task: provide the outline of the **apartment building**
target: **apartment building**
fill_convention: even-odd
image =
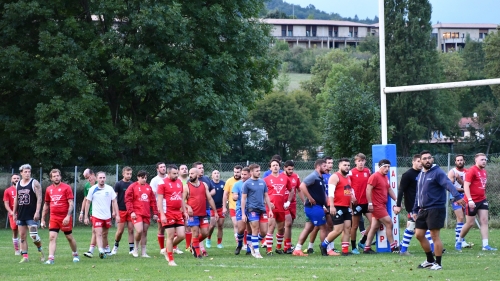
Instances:
[[[465,47],[465,43],[467,35],[469,35],[470,39],[475,41],[482,42],[487,36],[489,34],[496,31],[498,26],[497,24],[479,24],[457,23],[439,23],[433,25],[433,29],[432,34],[437,40],[437,49],[446,52],[453,50],[459,50]]]
[[[299,19],[262,19],[262,21],[273,26],[271,35],[280,40],[287,41],[290,47],[299,46],[309,48],[344,48],[350,46],[354,47],[366,37],[370,35],[378,35],[378,25],[369,25],[360,23],[345,21],[321,20]]]

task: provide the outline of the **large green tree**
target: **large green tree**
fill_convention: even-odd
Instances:
[[[240,118],[255,101],[272,88],[272,82],[276,74],[276,61],[269,56],[270,27],[259,22],[256,17],[263,6],[263,0],[200,1],[196,0],[179,2],[170,0],[156,1],[34,1],[0,0],[0,111],[0,161],[4,164],[21,161],[33,161],[47,165],[69,165],[81,161],[94,164],[105,164],[115,161],[141,163],[150,163],[162,159],[169,161],[199,160],[216,160],[228,147],[224,140],[239,126]]]

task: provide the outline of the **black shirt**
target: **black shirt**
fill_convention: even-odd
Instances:
[[[114,191],[115,191],[117,195],[117,199],[118,207],[120,211],[126,211],[125,197],[125,193],[127,189],[132,183],[132,181],[124,182],[126,181],[121,180],[117,182],[116,182],[114,187]]]
[[[417,191],[417,187],[418,175],[420,174],[420,170],[416,170],[411,168],[402,175],[398,190],[397,202],[396,203],[398,207],[401,207],[402,199],[404,195],[404,200],[405,208],[408,213],[411,213],[415,202]]]
[[[16,186],[17,192],[17,205],[18,203],[17,212],[17,220],[33,220],[36,212],[37,204],[37,199],[36,195],[34,191],[33,180],[32,178],[26,186],[21,186],[21,181],[18,182]]]

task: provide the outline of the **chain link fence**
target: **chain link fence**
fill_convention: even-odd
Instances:
[[[58,168],[61,170],[63,182],[70,184],[73,188],[75,196],[75,212],[77,215],[80,210],[83,199],[83,188],[86,182],[82,175],[84,170],[88,168],[92,169],[95,173],[102,171],[106,173],[107,177],[107,184],[112,186],[121,179],[121,171],[124,165],[118,165],[104,166],[82,167],[77,166]],[[487,169],[488,173],[487,192],[488,201],[489,201],[490,226],[495,227],[500,227],[500,219],[497,218],[500,213],[500,154],[489,154]],[[248,161],[237,163],[204,163],[205,175],[210,176],[213,170],[218,170],[221,175],[221,180],[226,180],[233,176],[233,170],[234,166],[239,165],[246,166],[255,162]],[[446,172],[454,167],[454,163],[455,155],[451,154],[434,155],[434,162],[437,164]],[[44,192],[51,183],[48,176],[49,170],[45,170],[37,167],[33,167],[32,172],[32,177],[40,181]],[[295,172],[303,179],[314,170],[314,161],[304,162],[297,161],[295,164]],[[12,173],[16,173],[19,171],[12,169],[0,169],[0,194],[3,194],[6,188],[10,186],[10,178]],[[404,172],[411,168],[412,164],[412,157],[397,157],[397,166],[398,182]],[[155,165],[142,165],[140,166],[130,166],[133,170],[133,176],[132,180],[136,180],[136,175],[139,170],[145,170],[150,174],[149,181],[157,174]],[[297,215],[296,224],[300,226],[305,223],[305,216],[302,204],[298,199],[297,206]],[[455,227],[455,216],[449,205],[447,216],[447,225]],[[0,225],[7,227],[7,214],[6,210],[3,206],[0,210]],[[471,167],[474,163],[474,155],[464,155],[466,167]],[[268,167],[268,163],[264,162],[256,162],[261,166],[262,174]],[[368,156],[366,166],[372,170],[372,159]],[[400,217],[401,224],[405,224],[406,215],[404,211]],[[226,219],[226,226],[230,226],[230,220]],[[351,166],[354,167],[354,160],[352,159]],[[191,168],[191,163],[186,165]],[[76,218],[76,224],[80,224]],[[333,168],[336,170],[336,163]],[[334,164],[338,160],[334,159]]]

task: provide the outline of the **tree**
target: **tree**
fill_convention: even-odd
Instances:
[[[358,47],[359,51],[364,52],[369,52],[372,54],[378,54],[379,52],[379,40],[378,36],[369,35],[360,43]]]
[[[0,105],[1,159],[3,164],[19,161],[41,163],[45,165],[70,165],[82,160],[90,164],[108,164],[116,161],[139,164],[156,162],[159,158],[173,162],[197,159],[207,161],[219,159],[220,154],[229,148],[225,141],[239,126],[240,115],[273,87],[272,81],[276,76],[276,59],[269,57],[270,27],[259,22],[258,15],[264,1],[231,0],[218,3],[195,0],[182,2],[168,1],[128,1],[126,5],[120,2],[66,1],[59,0],[36,2],[3,0],[0,11],[0,97],[4,102]]]
[[[288,74],[288,64],[287,62],[283,62],[281,66],[281,69],[277,80],[275,86],[277,92],[281,92],[285,93],[288,92],[288,88],[290,85],[291,80],[289,75]]]

